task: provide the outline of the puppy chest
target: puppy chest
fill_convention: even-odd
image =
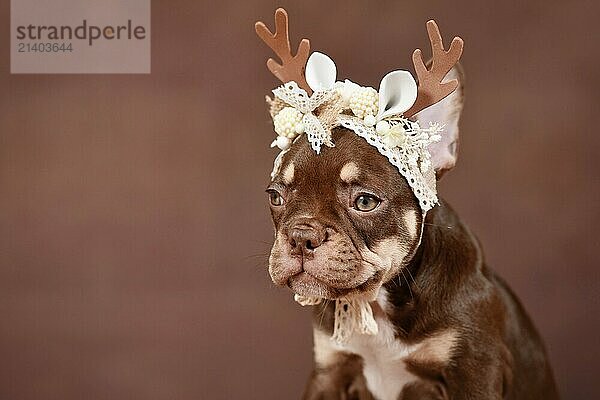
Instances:
[[[389,329],[379,324],[379,334],[375,336],[358,335],[344,346],[344,351],[359,355],[363,360],[363,374],[366,380],[368,389],[378,400],[396,400],[406,384],[414,381],[418,378],[407,370],[405,360],[417,349],[413,346],[409,346],[394,338],[393,332],[385,332]]]
[[[322,333],[315,335],[315,356],[318,364],[326,364],[335,360],[334,353],[343,352],[355,354],[361,357],[363,361],[363,374],[366,380],[368,389],[378,400],[396,400],[400,394],[404,386],[420,378],[407,369],[407,361],[419,363],[434,363],[438,365],[446,365],[451,359],[453,350],[458,340],[457,332],[453,330],[444,330],[428,336],[417,343],[407,344],[397,339],[393,325],[387,320],[377,318],[379,333],[373,336],[356,334],[346,345],[337,345]]]

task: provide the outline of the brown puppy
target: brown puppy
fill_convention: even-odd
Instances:
[[[507,399],[550,400],[558,397],[542,342],[520,304],[505,283],[487,267],[478,241],[443,200],[424,217],[416,198],[405,179],[379,152],[350,130],[336,127],[333,131],[334,148],[325,148],[317,156],[303,134],[284,156],[280,171],[273,179],[268,189],[276,235],[270,258],[269,273],[276,284],[288,286],[297,294],[333,299],[356,296],[377,296],[372,305],[380,333],[374,336],[355,334],[347,344],[337,344],[330,340],[333,327],[333,302],[315,307],[314,330],[315,369],[306,388],[305,399]],[[435,120],[445,124],[442,141],[431,146],[432,158],[438,177],[455,165],[459,117],[462,106],[462,86],[452,95],[416,116],[423,125]],[[455,68],[447,78],[463,78]]]

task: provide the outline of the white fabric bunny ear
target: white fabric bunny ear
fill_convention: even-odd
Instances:
[[[336,66],[333,60],[325,54],[318,52],[313,52],[309,58],[306,65],[305,76],[307,83],[314,92],[333,88],[336,80],[337,72]]]
[[[379,91],[379,111],[377,117],[378,121],[384,118],[395,115],[400,115],[409,109],[414,103],[417,97],[417,85],[410,72],[402,70],[397,70],[389,73],[381,80]]]

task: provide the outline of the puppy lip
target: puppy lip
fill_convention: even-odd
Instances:
[[[295,293],[306,296],[313,296],[331,299],[336,298],[339,294],[327,285],[307,272],[303,271],[288,278],[287,284],[290,289]]]
[[[288,278],[287,282],[287,286],[295,293],[306,296],[310,296],[321,297],[327,299],[332,300],[352,294],[357,294],[367,292],[377,286],[380,282],[383,272],[377,271],[362,283],[352,288],[336,288],[330,286],[306,271],[303,271]]]

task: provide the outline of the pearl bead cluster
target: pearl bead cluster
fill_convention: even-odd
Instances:
[[[378,93],[373,87],[360,87],[355,89],[351,95],[349,101],[349,106],[353,113],[359,118],[363,119],[369,116],[374,117],[378,112]]]
[[[303,114],[293,107],[284,107],[273,119],[275,132],[280,136],[286,137],[290,139],[293,139],[300,134],[304,132],[304,126],[302,122]]]
[[[273,119],[275,132],[279,135],[273,143],[271,147],[276,146],[282,150],[286,150],[290,147],[293,140],[299,135],[304,132],[305,128],[302,122],[303,114],[293,107],[285,107],[277,113]]]

